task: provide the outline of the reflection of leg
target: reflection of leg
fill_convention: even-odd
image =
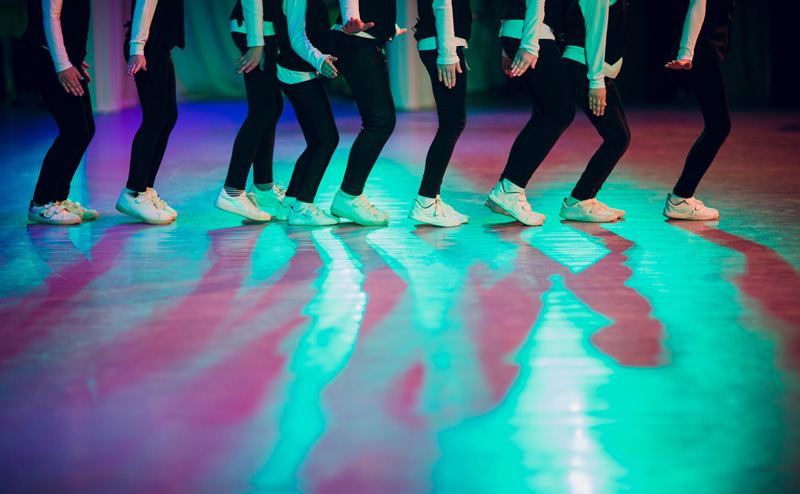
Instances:
[[[324,264],[318,284],[319,290],[303,311],[311,318],[310,324],[291,360],[289,369],[296,377],[288,389],[288,400],[282,409],[280,424],[281,435],[267,462],[253,480],[254,485],[261,487],[294,485],[304,462],[309,460],[309,454],[325,430],[325,416],[323,412],[323,393],[335,377],[345,368],[354,349],[366,300],[361,289],[364,279],[360,266],[349,260],[354,257],[341,240],[329,230],[316,230],[310,233],[316,247],[332,264]]]
[[[730,114],[726,86],[719,61],[709,57],[697,56],[688,74],[689,80],[703,115],[705,128],[688,154],[682,174],[672,192],[679,197],[688,198],[693,196],[696,189],[730,132],[731,127]]]
[[[574,228],[601,241],[611,252],[595,263],[579,273],[568,276],[565,281],[565,286],[594,311],[607,317],[613,322],[593,334],[591,340],[598,349],[624,366],[643,367],[663,366],[664,350],[662,346],[663,332],[663,324],[652,316],[653,309],[649,301],[642,296],[639,292],[627,285],[633,274],[633,270],[625,264],[629,259],[624,253],[636,244],[615,234],[598,225],[588,224],[570,224]]]

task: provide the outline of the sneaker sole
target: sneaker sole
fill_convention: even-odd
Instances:
[[[679,214],[671,214],[665,211],[661,213],[666,217],[670,219],[680,220],[695,221],[713,221],[719,219],[719,213],[715,216],[706,218],[695,216],[691,216]]]
[[[159,225],[163,225],[170,224],[173,220],[171,216],[167,219],[161,220],[152,220],[148,219],[129,209],[117,203],[116,206],[116,210],[122,213],[139,220],[148,224]]]
[[[272,217],[268,213],[264,212],[263,213],[267,218],[259,217],[254,217],[250,215],[245,211],[241,210],[241,209],[229,206],[226,202],[215,201],[214,206],[219,209],[245,218],[250,220],[262,222],[268,222]]]
[[[337,218],[344,218],[362,226],[385,226],[389,224],[388,217],[384,222],[376,223],[354,218],[337,210],[335,210],[332,206],[329,213]]]
[[[571,217],[566,216],[560,212],[559,215],[562,219],[569,221],[581,222],[588,223],[609,223],[617,221],[618,217],[615,215],[609,218],[605,218],[587,217],[583,218]]]
[[[68,226],[78,224],[82,222],[81,218],[77,217],[75,219],[61,220],[54,220],[46,218],[41,217],[37,215],[28,214],[28,219],[33,222],[41,224],[53,225],[62,226]]]
[[[334,226],[338,224],[338,222],[326,223],[301,222],[295,221],[294,222],[291,218],[289,219],[288,220],[288,224],[292,226],[321,226],[319,227],[328,226]]]
[[[438,227],[449,228],[461,226],[464,223],[459,221],[459,222],[455,224],[443,224],[434,222],[430,219],[425,217],[419,216],[409,213],[408,218],[417,222],[434,226]]]
[[[490,198],[488,198],[484,205],[488,210],[492,212],[510,217],[519,222],[527,226],[541,226],[544,224],[544,220],[539,221],[541,222],[529,223],[524,221],[514,215],[510,212],[506,210],[500,205]]]

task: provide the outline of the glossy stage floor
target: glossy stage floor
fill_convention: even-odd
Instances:
[[[368,185],[370,200],[391,213],[390,227],[289,227],[284,223],[246,224],[211,206],[224,177],[232,141],[246,110],[241,102],[184,104],[157,186],[181,217],[167,228],[137,224],[112,208],[125,179],[130,142],[138,121],[138,109],[98,118],[98,133],[76,178],[73,198],[100,208],[101,219],[68,229],[27,224],[26,205],[54,128],[46,114],[3,110],[0,225],[0,490],[4,492],[159,493],[614,493],[800,493],[800,116],[776,112],[736,112],[733,132],[698,194],[723,213],[719,223],[668,222],[660,215],[664,199],[701,124],[698,114],[679,110],[630,110],[633,143],[599,198],[628,211],[627,220],[602,226],[558,221],[558,206],[599,140],[580,115],[530,185],[529,200],[549,218],[543,228],[526,228],[483,210],[484,195],[494,185],[515,134],[527,118],[524,110],[474,111],[445,182],[443,197],[472,220],[455,230],[418,227],[405,217],[416,191],[436,121],[433,112],[400,114],[398,127]],[[342,142],[317,198],[320,205],[329,205],[359,123],[351,104],[336,103]],[[289,106],[279,128],[275,177],[286,182],[303,143]]]

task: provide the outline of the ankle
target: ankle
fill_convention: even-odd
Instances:
[[[436,199],[421,195],[418,195],[416,200],[423,208],[427,208],[435,204]]]
[[[506,178],[501,181],[501,185],[504,190],[508,192],[517,193],[524,192],[524,188],[517,185]]]
[[[576,198],[575,197],[571,195],[565,199],[565,204],[566,202],[567,206],[573,206],[579,202],[581,202],[581,200]]]

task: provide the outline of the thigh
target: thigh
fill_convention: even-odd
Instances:
[[[168,50],[154,46],[145,46],[145,56],[147,63],[147,70],[140,70],[134,77],[144,117],[153,116],[162,116],[166,118],[171,100],[175,99],[174,89],[175,85],[174,68]],[[172,94],[170,94],[170,88],[173,88]]]
[[[708,121],[718,122],[724,124],[730,122],[730,112],[726,85],[720,62],[712,57],[697,56],[692,68],[688,73],[689,80],[704,117]]]
[[[314,79],[297,84],[282,84],[282,88],[290,101],[295,111],[296,117],[307,141],[314,139],[319,140],[338,133],[329,100],[319,79]]]
[[[437,60],[438,54],[436,50],[426,50],[420,52],[420,57],[429,75],[431,81],[432,89],[440,120],[444,118],[451,119],[466,119],[467,68],[464,56],[463,48],[458,48],[459,63],[462,73],[456,73],[456,83],[454,87],[449,89],[439,80]]]
[[[355,41],[344,60],[340,60],[342,72],[352,91],[362,116],[381,115],[388,113],[394,114],[394,104],[391,92],[386,58],[377,41],[354,37]]]
[[[541,40],[539,56],[535,67],[523,73],[523,84],[545,114],[554,114],[562,112],[572,113],[574,103],[570,90],[570,85],[560,51],[553,40]]]

